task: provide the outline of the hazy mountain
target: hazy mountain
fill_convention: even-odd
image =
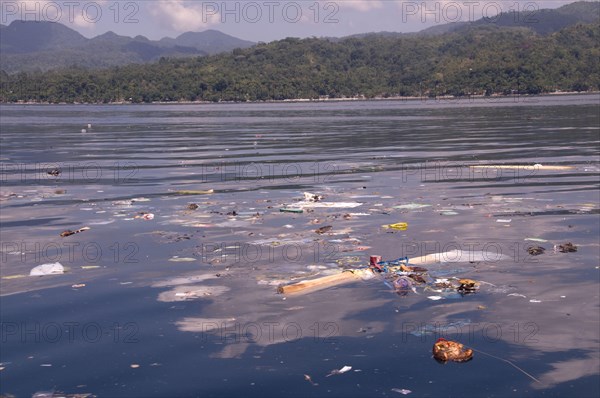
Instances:
[[[214,54],[222,52],[230,51],[236,48],[247,48],[252,46],[257,43],[239,39],[215,30],[207,30],[202,32],[186,32],[174,39],[170,38],[164,38],[159,41],[160,44],[170,46],[192,47],[210,54]]]
[[[481,26],[510,27],[521,27],[528,28],[540,34],[548,34],[556,32],[566,27],[574,25],[578,23],[592,23],[600,20],[600,2],[580,1],[560,7],[557,9],[545,9],[503,13],[496,17],[488,19],[484,18],[471,22],[459,22],[433,26],[418,33],[432,35],[443,34],[472,27]]]
[[[214,30],[202,32],[186,32],[175,39],[165,38],[155,42],[143,36],[130,37],[118,35],[113,32],[108,32],[90,39],[86,38],[74,30],[61,24],[52,22],[14,21],[8,26],[0,25],[0,69],[12,73],[23,71],[47,70],[73,66],[88,68],[99,68],[136,63],[154,62],[162,57],[178,57],[201,56],[231,51],[236,48],[247,48],[255,44]]]
[[[433,26],[420,31],[411,33],[389,32],[385,31],[355,34],[341,38],[326,38],[334,42],[348,38],[364,38],[373,35],[380,37],[406,37],[418,35],[439,35],[474,27],[487,26],[503,28],[514,27],[528,28],[540,34],[547,34],[556,32],[566,27],[581,23],[592,23],[600,20],[600,2],[580,1],[555,9],[545,9],[517,12],[509,12],[490,19],[483,18],[470,22],[455,22]]]

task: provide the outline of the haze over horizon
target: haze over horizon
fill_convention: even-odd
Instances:
[[[416,32],[434,25],[462,21],[472,21],[487,17],[493,19],[499,12],[522,11],[528,12],[533,24],[537,10],[558,8],[575,1],[571,0],[516,1],[464,0],[413,1],[401,0],[275,1],[188,1],[181,0],[158,1],[60,1],[38,0],[12,1],[0,0],[0,23],[7,25],[16,20],[60,22],[89,38],[111,31],[117,34],[132,37],[141,35],[155,41],[164,37],[175,37],[185,32],[212,29],[247,40],[266,42],[291,37],[338,37],[362,33],[384,31],[409,33]]]

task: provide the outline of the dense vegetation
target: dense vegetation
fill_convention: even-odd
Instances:
[[[299,39],[291,38],[219,55],[182,59],[162,59],[154,64],[134,65],[94,71],[77,68],[43,73],[10,75],[1,73],[0,101],[82,102],[222,101],[273,100],[328,97],[333,98],[364,96],[368,98],[395,96],[494,94],[524,93],[535,94],[546,92],[600,90],[600,23],[571,26],[553,34],[543,36],[524,28],[503,28],[495,26],[481,26],[437,36],[386,37],[373,35],[334,42],[326,39]]]

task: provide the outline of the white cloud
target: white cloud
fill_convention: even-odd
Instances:
[[[357,10],[363,12],[370,11],[374,9],[379,9],[383,7],[383,4],[381,0],[343,0],[336,3],[341,7],[349,8]]]
[[[160,24],[176,31],[191,31],[198,30],[219,22],[220,18],[219,10],[210,7],[214,3],[198,3],[186,2],[179,0],[169,0],[167,1],[158,1],[154,3],[151,12],[158,20]]]

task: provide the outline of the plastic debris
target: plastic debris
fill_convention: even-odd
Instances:
[[[526,296],[522,294],[516,293],[511,293],[506,296],[512,296],[526,298]]]
[[[570,242],[566,243],[555,246],[555,250],[558,249],[558,251],[563,252],[561,253],[577,252],[578,249],[576,245],[575,245]]]
[[[40,276],[60,274],[64,274],[64,267],[61,263],[57,262],[55,263],[50,263],[39,265],[33,268],[30,272],[30,276]]]
[[[439,214],[446,216],[451,216],[458,215],[459,213],[455,211],[443,211]]]
[[[310,375],[306,374],[304,374],[304,379],[309,382],[310,382],[312,386],[318,386],[318,383],[313,382],[313,381]]]
[[[75,284],[71,286],[71,287],[76,289],[81,288],[86,286],[86,284],[82,283],[80,284]]]
[[[199,207],[199,205],[195,203],[190,203],[189,205],[188,203],[187,209],[190,210],[197,210]]]
[[[535,299],[533,299],[528,300],[532,303],[540,303],[543,301]]]
[[[131,364],[130,367],[131,368],[135,369],[140,367],[140,365],[138,364]]]
[[[53,176],[57,177],[61,174],[61,170],[59,169],[53,169],[49,171],[48,170],[47,174]]]
[[[195,258],[187,257],[178,257],[176,256],[171,258],[167,261],[174,262],[192,262],[197,260]]]
[[[421,209],[422,208],[429,207],[432,205],[426,204],[413,203],[409,203],[407,204],[395,206],[393,207],[394,209],[409,210]]]
[[[66,230],[64,231],[60,234],[61,237],[65,237],[73,235],[77,233],[78,233],[92,229],[89,227],[83,227],[74,231],[70,230]]]
[[[301,208],[282,208],[281,207],[280,212],[299,213],[303,213],[303,209]]]
[[[382,225],[383,228],[390,229],[394,229],[403,231],[407,230],[408,226],[408,223],[404,222],[400,222],[398,223]]]
[[[473,358],[473,349],[465,349],[464,345],[460,343],[442,338],[439,338],[436,342],[433,347],[433,355],[435,359],[441,362],[445,363],[449,361],[460,362],[467,362]]]
[[[496,222],[501,223],[511,223],[512,221],[512,219],[497,219]]]
[[[441,299],[444,297],[438,296],[429,296],[428,299],[436,301]]]
[[[133,218],[137,219],[152,220],[153,220],[155,216],[153,213],[141,212]]]
[[[393,392],[399,393],[405,395],[409,394],[413,391],[407,389],[403,389],[393,388],[390,390]]]
[[[343,366],[340,370],[336,369],[332,370],[326,377],[329,377],[333,375],[342,374],[347,372],[351,370],[352,368],[351,366],[345,365],[347,366]]]
[[[545,252],[545,248],[540,246],[530,246],[527,248],[527,252],[531,255],[535,256],[536,255],[540,255],[544,253]]]
[[[308,192],[305,192],[303,193],[304,197],[304,201],[311,202],[316,202],[321,201],[324,197],[320,195],[313,194]]]
[[[15,275],[11,275],[2,277],[2,279],[8,280],[12,279],[16,279],[24,277],[28,276],[27,275],[21,274],[17,274]]]
[[[539,238],[526,238],[524,240],[529,241],[540,242],[540,243],[549,242],[545,239]]]

